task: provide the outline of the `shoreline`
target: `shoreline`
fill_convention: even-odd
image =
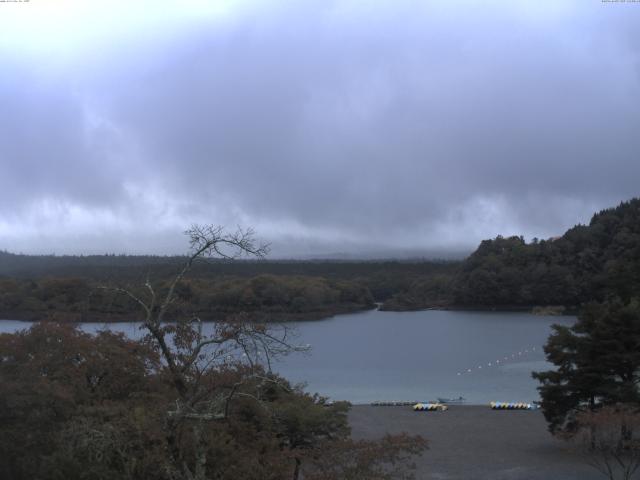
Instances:
[[[376,303],[375,305],[363,307],[353,306],[344,306],[328,312],[319,311],[302,313],[280,312],[266,312],[266,318],[272,317],[277,319],[258,320],[259,314],[255,312],[220,313],[211,317],[201,320],[205,322],[215,322],[220,321],[225,317],[242,314],[246,314],[253,323],[285,323],[311,321],[316,322],[327,320],[339,315],[347,315],[373,311],[403,313],[410,312],[437,311],[443,311],[514,313],[528,313],[538,316],[573,316],[577,315],[577,309],[567,308],[560,314],[554,313],[537,313],[533,310],[539,306],[522,307],[506,306],[502,307],[474,306],[438,306],[415,309],[385,309],[384,304]],[[38,322],[40,321],[66,323],[122,323],[141,322],[142,318],[128,314],[124,314],[115,318],[110,314],[94,314],[88,315],[76,312],[45,312],[46,318],[41,318],[38,313],[30,312],[0,312],[0,321]]]
[[[586,464],[581,456],[570,448],[568,444],[551,436],[547,429],[547,425],[540,410],[491,410],[489,406],[457,405],[451,404],[446,412],[413,411],[412,407],[379,407],[363,405],[353,405],[349,413],[349,421],[354,439],[379,439],[387,433],[395,434],[405,432],[411,435],[422,435],[428,442],[429,448],[422,456],[413,458],[417,467],[415,474],[416,479],[433,480],[594,480],[602,478],[600,473]]]
[[[356,305],[341,305],[330,310],[305,312],[301,313],[287,312],[215,312],[207,317],[202,316],[202,321],[206,323],[218,322],[235,315],[246,315],[249,321],[257,323],[287,323],[303,321],[320,321],[332,318],[338,315],[342,315],[372,311],[377,309],[375,305],[360,306]],[[145,319],[139,314],[128,313],[122,314],[101,313],[63,312],[17,312],[8,311],[0,313],[0,321],[40,322],[77,323],[93,323],[100,324],[141,322]],[[168,322],[175,322],[172,318],[168,316]]]
[[[579,311],[578,306],[561,306],[563,308],[562,313],[544,313],[545,309],[549,308],[549,306],[533,305],[522,306],[518,305],[497,305],[493,306],[489,305],[438,305],[422,306],[418,308],[404,307],[406,308],[394,308],[388,309],[382,304],[379,311],[397,312],[432,311],[430,310],[441,311],[459,311],[482,312],[501,312],[524,313],[531,313],[535,315],[546,316],[575,316]],[[537,309],[541,309],[543,311],[536,312]],[[555,308],[560,306],[550,306]]]

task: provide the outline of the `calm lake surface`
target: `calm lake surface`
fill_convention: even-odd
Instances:
[[[549,369],[542,348],[554,323],[569,325],[576,320],[572,317],[545,317],[522,313],[438,311],[400,312],[369,311],[355,314],[340,315],[323,321],[295,322],[287,324],[297,329],[296,343],[312,345],[310,352],[293,354],[274,363],[274,369],[294,383],[306,382],[308,391],[322,394],[336,400],[348,400],[355,404],[386,400],[425,401],[441,397],[465,397],[469,403],[485,403],[491,401],[531,401],[537,399],[536,382],[531,377],[531,371]],[[137,338],[140,334],[139,323],[117,323],[113,324],[82,324],[85,331],[94,331],[107,327]],[[4,320],[0,322],[0,332],[10,332],[29,327],[29,322]]]

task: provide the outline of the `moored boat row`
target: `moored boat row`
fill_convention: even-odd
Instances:
[[[413,411],[445,411],[449,408],[447,405],[440,403],[418,403],[413,406]]]
[[[418,411],[446,411],[448,408],[448,404],[458,405],[467,402],[462,396],[457,399],[450,399],[440,398],[436,401],[419,402],[411,401],[376,401],[369,404],[372,406],[412,406],[413,410]],[[491,401],[488,406],[492,409],[497,410],[533,410],[539,408],[538,402],[507,402]]]
[[[490,402],[490,408],[498,410],[515,410],[513,409],[522,410],[530,410],[536,408],[535,406],[530,403],[520,402]]]

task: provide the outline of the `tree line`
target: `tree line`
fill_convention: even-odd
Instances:
[[[383,303],[399,293],[407,291],[419,280],[450,274],[458,263],[450,261],[380,261],[360,262],[338,261],[273,261],[240,259],[232,261],[203,258],[192,266],[191,275],[180,288],[180,299],[204,319],[215,320],[231,313],[246,312],[260,319],[294,320],[323,318],[337,314],[373,308],[375,302]],[[184,261],[185,257],[90,256],[86,257],[26,256],[0,252],[0,317],[33,320],[52,319],[63,321],[111,321],[136,319],[136,305],[127,299],[115,298],[97,287],[105,285],[141,285],[148,277],[157,282],[159,288],[168,281]]]
[[[490,240],[484,240],[470,256],[458,264],[452,271],[418,278],[406,289],[393,295],[386,305],[391,309],[415,309],[431,307],[528,308],[538,305],[562,305],[576,312],[582,304],[592,301],[603,301],[614,295],[625,301],[640,296],[640,199],[636,198],[595,214],[588,225],[577,225],[561,236],[545,240],[533,239],[528,244],[522,236],[500,237]]]
[[[371,308],[373,302],[383,303],[383,309],[397,311],[430,308],[530,308],[537,305],[561,305],[575,311],[584,303],[592,300],[603,301],[613,294],[624,300],[640,295],[640,199],[632,199],[613,208],[596,213],[588,225],[576,225],[560,237],[544,240],[534,239],[527,243],[523,237],[499,237],[483,241],[471,255],[462,261],[279,261],[210,259],[194,264],[191,279],[183,288],[183,293],[201,316],[212,319],[237,311],[261,312],[287,319],[320,318],[340,313]],[[106,298],[94,290],[96,285],[122,283],[139,284],[148,276],[158,279],[170,279],[185,257],[121,256],[110,255],[81,257],[29,256],[0,253],[0,313],[18,318],[38,318],[56,311],[60,319],[100,319],[132,316],[133,304]]]
[[[483,241],[476,251],[462,263],[453,283],[453,303],[472,305],[559,305],[576,306],[589,301],[602,301],[613,294],[627,301],[632,297],[640,295],[640,199],[633,199],[595,214],[588,225],[579,225],[570,229],[562,237],[546,240],[536,240],[526,243],[522,237],[498,238],[491,240]]]
[[[231,314],[242,312],[259,321],[321,318],[335,314],[371,308],[375,305],[369,290],[359,283],[345,280],[330,280],[320,277],[259,275],[251,278],[194,278],[183,281],[176,292],[174,308],[168,315],[168,320],[174,320],[176,315],[183,314],[185,309],[204,320],[220,320]],[[76,321],[118,321],[139,319],[138,305],[130,298],[116,295],[104,286],[121,284],[116,282],[104,284],[92,279],[78,278],[49,278],[35,279],[0,279],[0,317],[33,320]],[[167,279],[153,282],[160,292],[169,288]],[[135,283],[129,282],[136,289]]]

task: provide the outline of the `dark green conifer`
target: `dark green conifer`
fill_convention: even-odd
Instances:
[[[580,412],[620,403],[640,405],[640,303],[637,299],[625,304],[618,298],[608,302],[586,306],[575,325],[568,327],[556,325],[545,347],[547,359],[556,366],[555,370],[532,373],[541,383],[540,390],[543,411],[552,432],[571,431],[575,426],[575,416]]]

